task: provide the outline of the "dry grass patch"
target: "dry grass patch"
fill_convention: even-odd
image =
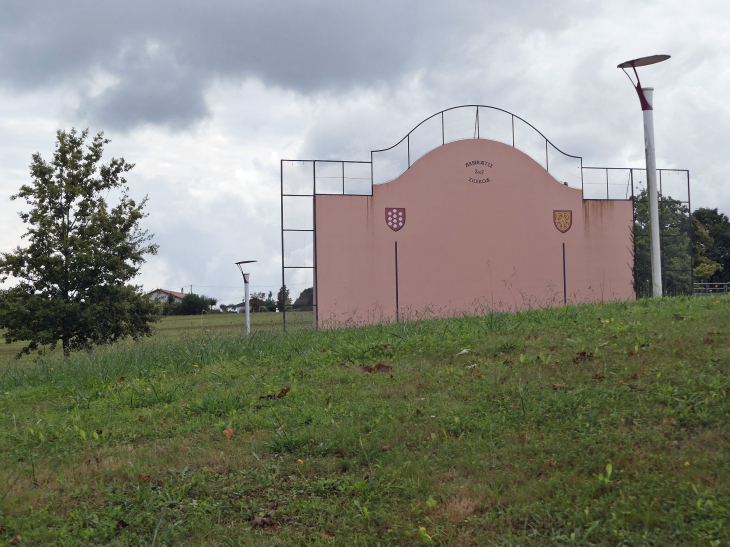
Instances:
[[[457,495],[448,499],[444,506],[444,512],[448,521],[455,523],[462,521],[466,518],[476,513],[481,505],[481,500],[474,499]]]

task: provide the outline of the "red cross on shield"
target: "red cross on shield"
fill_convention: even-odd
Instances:
[[[406,217],[406,212],[405,208],[386,208],[385,213],[385,219],[388,226],[394,231],[399,231],[405,225]]]

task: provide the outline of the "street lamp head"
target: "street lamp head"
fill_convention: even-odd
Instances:
[[[651,65],[667,60],[672,56],[664,54],[659,54],[640,58],[624,62],[618,65],[617,68],[621,68],[621,69],[638,67]]]
[[[659,55],[654,55],[627,61],[618,65],[617,68],[621,68],[630,80],[638,95],[641,105],[642,111],[649,111],[653,110],[651,102],[646,96],[642,87],[640,81],[636,67],[646,66],[658,63],[666,60],[670,58],[670,55],[661,54]],[[636,83],[634,83],[626,69],[628,68],[632,69],[636,77]]]
[[[243,265],[246,264],[257,262],[258,261],[252,260],[247,260],[245,261],[240,261],[235,263],[242,275],[246,284],[248,283],[248,274],[243,272]]]

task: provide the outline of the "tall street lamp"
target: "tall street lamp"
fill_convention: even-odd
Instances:
[[[637,92],[643,113],[645,149],[647,183],[649,194],[650,235],[651,245],[652,289],[653,297],[660,298],[662,294],[661,259],[660,242],[660,227],[658,205],[657,176],[656,167],[653,115],[653,94],[654,88],[648,87],[642,87],[636,69],[638,67],[655,64],[669,59],[670,55],[655,55],[624,62],[618,65],[626,73]],[[631,67],[636,77],[636,85],[626,69]]]
[[[249,294],[249,283],[250,273],[244,273],[242,265],[257,262],[254,260],[249,260],[247,261],[241,261],[235,263],[242,275],[244,280],[245,290],[245,295],[244,299],[245,303],[245,312],[246,334],[249,335],[250,333],[250,317]]]

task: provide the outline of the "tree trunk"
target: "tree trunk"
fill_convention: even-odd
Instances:
[[[68,337],[63,337],[62,340],[62,344],[64,357],[69,357],[70,355],[70,338]]]

